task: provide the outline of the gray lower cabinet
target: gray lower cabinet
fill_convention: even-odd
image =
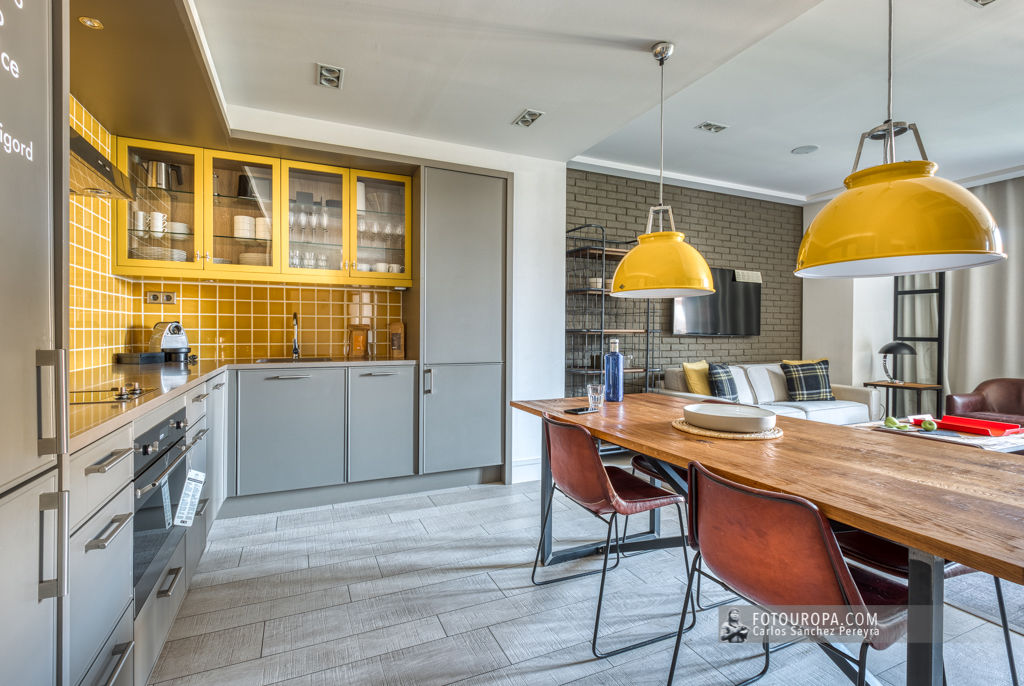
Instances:
[[[202,499],[199,504],[192,525],[186,532],[185,538],[186,542],[186,585],[190,585],[203,553],[206,547],[208,530],[213,521],[208,515],[209,499]]]
[[[186,540],[182,539],[163,572],[157,585],[147,599],[135,598],[136,607],[142,602],[142,607],[134,622],[135,653],[134,658],[134,683],[141,686],[147,683],[158,658],[173,621],[187,590],[185,579],[186,553]]]
[[[40,496],[57,490],[57,471],[50,471],[0,499],[0,553],[0,604],[4,619],[0,624],[0,662],[4,684],[54,684],[56,680],[57,613],[55,599],[40,600],[40,578],[54,579],[56,575],[57,524],[55,511],[41,513]]]
[[[414,417],[415,366],[380,367],[352,367],[349,371],[348,472],[348,481],[352,482],[411,475],[415,473]]]
[[[133,611],[130,604],[122,615],[117,625],[107,638],[81,683],[81,686],[133,686],[134,674],[134,652],[135,648],[133,624]]]
[[[425,365],[422,395],[424,458],[424,471],[430,473],[501,464],[502,459],[504,402],[502,385],[503,364]]]
[[[69,665],[72,684],[78,684],[89,669],[106,638],[117,624],[125,609],[131,607],[133,592],[132,563],[134,496],[132,486],[128,485],[71,536],[69,552],[69,599],[70,636]]]
[[[212,379],[206,384],[210,395],[207,401],[207,426],[209,433],[207,437],[208,465],[207,479],[209,484],[210,501],[209,518],[211,523],[215,519],[226,496],[227,468],[228,408],[228,392],[229,374],[225,372]]]
[[[284,491],[345,483],[346,368],[306,368],[290,366],[286,368],[238,372],[237,431],[237,471],[238,495],[244,495]]]

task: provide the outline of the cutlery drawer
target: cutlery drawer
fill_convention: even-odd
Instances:
[[[69,522],[71,532],[78,527],[94,512],[133,479],[133,438],[131,425],[126,425],[73,454],[70,459],[70,511]]]

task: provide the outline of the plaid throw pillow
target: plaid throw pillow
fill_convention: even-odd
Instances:
[[[735,402],[738,401],[738,392],[736,383],[731,371],[727,365],[723,364],[709,364],[708,377],[712,393],[716,397]]]
[[[829,376],[829,361],[825,359],[820,361],[811,363],[790,364],[785,362],[780,365],[785,376],[788,393],[793,401],[806,401],[835,400],[831,387]]]

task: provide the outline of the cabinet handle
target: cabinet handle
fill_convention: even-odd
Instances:
[[[120,451],[116,451],[111,453],[110,457],[102,462],[88,466],[84,470],[85,475],[97,474],[104,474],[125,459],[133,454],[133,448],[127,448]]]
[[[433,374],[433,369],[426,369],[424,373],[424,385],[425,387],[423,392],[426,396],[426,394],[432,394],[434,389]]]
[[[39,381],[38,367],[53,367],[54,378],[52,403],[54,422],[54,437],[37,436],[37,451],[40,456],[66,453],[68,440],[66,409],[65,405],[67,396],[67,360],[66,351],[62,349],[36,351],[37,382],[38,393],[42,392],[42,385]],[[42,398],[40,397],[37,406],[37,413],[42,409]],[[42,425],[41,416],[37,424]]]
[[[192,400],[193,403],[198,403],[202,402],[207,398],[208,398],[210,394],[208,393],[204,393],[194,397]]]
[[[213,390],[216,391],[222,389],[225,385],[225,383],[218,383],[213,386]]]
[[[195,251],[195,261],[197,262],[203,259],[202,255],[199,251]]]
[[[198,517],[204,516],[209,503],[209,499],[203,499],[199,504],[196,511],[195,516]]]
[[[40,511],[56,510],[57,516],[57,576],[53,579],[40,581],[38,587],[38,600],[65,597],[68,593],[68,576],[70,551],[69,512],[69,491],[63,491],[44,493],[40,495]],[[45,544],[40,536],[40,545]]]
[[[397,375],[397,372],[393,371],[387,372],[375,372],[363,373],[359,375],[362,377],[379,377]]]
[[[205,258],[207,261],[211,261],[211,255],[208,251],[207,253],[206,251]]]
[[[311,378],[311,375],[276,375],[278,376],[268,377],[267,380],[291,380],[304,379]]]
[[[104,686],[114,686],[128,661],[134,650],[135,644],[134,640],[127,643],[119,644],[115,646],[112,652],[112,656],[119,656],[117,661],[108,679],[104,682]]]
[[[92,550],[105,550],[118,534],[127,527],[134,517],[132,513],[115,515],[107,527],[114,526],[113,530],[105,536],[100,536],[87,542],[85,546],[85,551],[88,552]]]
[[[168,577],[172,578],[167,588],[157,591],[157,598],[166,598],[172,595],[177,585],[182,573],[183,569],[181,566],[168,570]]]

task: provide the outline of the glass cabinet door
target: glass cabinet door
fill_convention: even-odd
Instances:
[[[153,144],[122,140],[119,147],[120,163],[131,179],[135,196],[125,204],[124,213],[119,219],[118,262],[139,265],[142,260],[152,267],[165,267],[169,269],[203,269],[200,257],[201,241],[197,236],[200,215],[198,205],[202,187],[202,179],[199,170],[200,150],[182,146]]]
[[[210,189],[207,199],[206,269],[221,271],[260,272],[274,271],[278,265],[276,221],[275,209],[279,192],[277,186],[279,162],[270,158],[207,152],[206,173]]]
[[[353,275],[365,281],[404,281],[409,279],[410,257],[408,248],[410,233],[410,206],[409,179],[405,177],[365,172],[353,171],[355,203],[354,259],[355,265]]]
[[[345,230],[345,171],[339,168],[303,163],[284,162],[282,173],[284,180],[281,224],[287,236],[287,253],[284,260],[286,271],[326,276],[331,271],[337,276],[348,271]]]

